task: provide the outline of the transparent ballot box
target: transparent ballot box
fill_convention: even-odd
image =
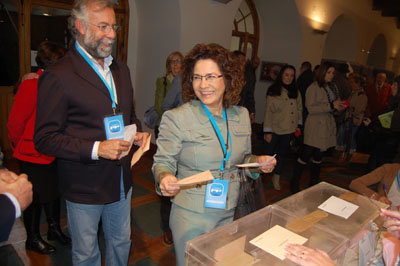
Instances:
[[[299,219],[286,210],[274,205],[270,205],[258,211],[224,226],[220,227],[213,231],[187,242],[186,249],[186,264],[189,265],[289,265],[296,265],[285,258],[282,260],[259,248],[249,242],[266,231],[277,225],[286,228],[287,225]],[[344,237],[328,229],[318,225],[313,225],[299,232],[294,233],[308,239],[303,245],[313,248],[318,248],[325,251],[334,259],[340,261],[345,249],[348,247],[348,240]],[[282,245],[287,245],[283,242]]]
[[[350,246],[357,244],[360,239],[369,231],[370,225],[379,215],[378,202],[373,203],[371,200],[364,196],[325,182],[322,182],[316,185],[273,204],[284,209],[296,217],[303,217],[318,210],[318,206],[319,206],[332,196],[335,196],[342,199],[359,206],[357,210],[347,219],[328,213],[327,216],[315,222],[315,224],[325,227],[338,234],[342,235],[350,240]]]

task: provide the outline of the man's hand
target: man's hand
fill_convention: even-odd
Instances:
[[[146,144],[146,140],[149,136],[149,133],[147,132],[137,132],[135,137],[134,138],[134,144],[135,144],[141,147],[142,148],[144,148],[145,142]]]
[[[29,205],[32,201],[33,193],[32,188],[32,184],[28,181],[27,176],[28,175],[23,174],[19,175],[15,181],[11,183],[6,183],[8,182],[4,181],[3,176],[7,174],[4,174],[2,170],[0,173],[0,194],[5,193],[9,193],[13,195],[17,200],[20,206],[21,210],[25,210]]]
[[[21,82],[26,80],[28,79],[32,79],[39,78],[39,75],[36,73],[35,73],[31,72],[33,73],[28,73],[24,75],[21,79]]]
[[[180,191],[180,187],[175,185],[173,185],[173,183],[177,183],[177,178],[171,174],[169,173],[164,173],[161,179],[160,185],[160,189],[163,196],[174,196]]]
[[[0,180],[1,180],[7,183],[11,183],[15,182],[18,178],[18,176],[13,172],[4,170],[0,170]]]
[[[98,156],[102,157],[106,159],[115,160],[117,160],[122,152],[124,151],[128,151],[131,145],[131,143],[127,141],[118,139],[110,139],[112,140],[108,140],[100,142],[98,149]]]

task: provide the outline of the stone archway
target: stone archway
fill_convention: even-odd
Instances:
[[[348,16],[344,15],[340,15],[340,16],[336,18],[329,31],[325,44],[322,59],[331,59],[343,61],[354,62],[356,61],[357,49],[357,41],[356,27],[352,19]]]
[[[380,34],[375,37],[375,38],[368,52],[369,52],[367,60],[367,64],[368,66],[372,66],[379,69],[385,69],[386,65],[387,57],[387,41],[384,35]]]

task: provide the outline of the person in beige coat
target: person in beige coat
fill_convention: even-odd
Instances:
[[[336,145],[336,126],[334,116],[335,110],[340,111],[346,108],[345,102],[340,99],[338,95],[338,91],[336,87],[332,82],[335,70],[334,66],[330,62],[326,62],[321,65],[318,73],[316,82],[312,83],[306,92],[306,97],[305,104],[309,114],[305,123],[304,140],[304,145],[300,155],[295,165],[294,170],[290,184],[291,192],[295,193],[299,191],[299,184],[304,168],[312,156],[310,172],[310,186],[318,183],[319,179],[322,156],[322,152]]]
[[[352,91],[349,99],[350,105],[345,114],[345,123],[341,124],[338,130],[337,139],[337,146],[342,147],[344,151],[342,158],[349,158],[355,153],[356,149],[356,141],[355,137],[359,127],[363,121],[365,113],[367,106],[368,99],[363,89],[365,86],[362,76],[356,74],[352,74],[349,78],[349,82],[352,88]]]
[[[267,94],[265,118],[264,119],[264,126],[265,140],[267,144],[265,154],[270,155],[277,153],[277,162],[272,179],[272,182],[276,190],[280,190],[280,186],[279,182],[280,176],[280,171],[284,161],[286,154],[289,149],[290,143],[296,130],[300,131],[299,126],[302,125],[302,101],[301,94],[299,93],[295,84],[295,68],[289,64],[282,67],[276,80],[269,88]]]

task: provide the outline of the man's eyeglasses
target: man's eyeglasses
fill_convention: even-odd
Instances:
[[[204,75],[195,75],[197,74],[193,75],[192,80],[193,83],[200,83],[204,77],[206,81],[211,83],[216,81],[218,79],[222,77],[223,77],[223,75],[207,74],[203,76]]]
[[[118,25],[110,25],[106,23],[101,23],[97,25],[96,24],[88,23],[90,24],[97,27],[101,31],[104,33],[108,33],[113,29],[115,33],[118,33],[119,29],[120,31],[120,26]]]

